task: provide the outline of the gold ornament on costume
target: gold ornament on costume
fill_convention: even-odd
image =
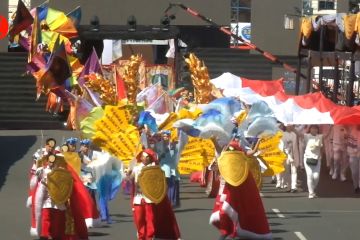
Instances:
[[[143,167],[138,177],[138,182],[140,187],[143,194],[153,202],[156,204],[160,203],[163,200],[167,193],[167,187],[165,175],[160,166],[149,166],[147,167]]]
[[[71,195],[73,187],[73,180],[70,172],[66,170],[61,168],[59,168],[52,170],[47,176],[47,186],[49,194],[54,203],[58,205],[64,204],[67,202]]]
[[[90,89],[100,94],[100,98],[105,104],[110,105],[116,105],[117,103],[117,98],[116,89],[115,85],[110,82],[109,80],[105,79],[99,74],[95,73],[91,73],[91,74],[85,76],[85,86],[89,87]]]
[[[262,175],[259,162],[258,161],[256,157],[250,157],[248,160],[250,172],[251,172],[254,179],[259,190],[262,186]]]
[[[195,101],[196,103],[203,104],[209,103],[213,98],[212,93],[213,86],[210,82],[210,79],[207,67],[205,66],[204,62],[202,62],[192,53],[190,53],[189,58],[185,58],[185,61],[188,65],[190,70],[192,82],[194,87],[195,95],[194,93]]]
[[[239,151],[224,151],[218,159],[218,163],[219,169],[221,175],[225,180],[228,183],[233,186],[238,186],[240,185],[247,179],[249,170],[249,160],[247,156],[243,152]]]
[[[122,77],[125,85],[127,96],[128,102],[133,105],[136,105],[136,100],[137,92],[139,85],[138,73],[140,65],[142,62],[142,56],[140,55],[132,55],[129,62],[124,66],[123,76]]]

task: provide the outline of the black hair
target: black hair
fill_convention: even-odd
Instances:
[[[53,138],[50,138],[46,139],[46,144],[49,144],[50,141],[54,141],[55,145],[56,144],[56,140]]]
[[[318,132],[319,135],[320,131],[320,127],[317,125],[310,125],[309,130],[310,133],[311,128],[316,128]]]

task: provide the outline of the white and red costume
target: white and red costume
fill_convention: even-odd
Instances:
[[[210,220],[210,224],[211,224],[218,228],[222,236],[239,237],[249,239],[272,239],[272,235],[270,231],[269,226],[261,198],[255,181],[250,171],[247,178],[241,185],[235,187],[222,180],[220,185],[219,194],[216,199],[214,208]],[[236,150],[242,151],[241,147],[231,144]]]
[[[50,172],[47,166],[42,170],[42,174],[34,175],[38,178],[36,182],[34,179],[32,179],[31,184],[33,184],[32,189],[31,201],[32,217],[30,233],[33,237],[51,237],[55,239],[70,240],[84,240],[88,239],[87,227],[92,226],[95,220],[99,220],[99,214],[95,204],[76,172],[69,166],[67,166],[67,170],[71,173],[73,180],[73,189],[70,198],[70,205],[55,206],[48,195],[45,185],[41,183],[41,179],[46,178],[46,175]],[[65,210],[70,210],[74,223],[74,233],[63,235],[65,232],[65,223],[66,219]],[[61,236],[61,238],[57,238],[56,236]]]
[[[137,237],[139,240],[162,239],[180,239],[180,233],[174,213],[167,195],[164,198],[159,204],[156,204],[142,194],[141,190],[138,185],[138,177],[145,165],[141,163],[134,167],[133,172],[135,182],[132,200],[134,222],[136,226],[137,230]],[[156,155],[151,149],[145,149],[143,152],[147,153],[150,157],[152,159],[152,163],[149,165],[158,165]]]

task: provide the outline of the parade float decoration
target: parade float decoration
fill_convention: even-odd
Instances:
[[[101,75],[96,73],[91,73],[93,74],[87,75],[85,77],[85,86],[89,88],[95,92],[99,94],[100,98],[106,106],[107,105],[116,105],[117,103],[116,89],[115,84],[112,83],[108,80],[104,79]]]
[[[47,14],[47,18],[39,18],[40,12],[36,12],[32,32],[29,32],[31,43],[28,68],[30,73],[37,79],[38,89],[52,92],[66,101],[74,102],[75,114],[78,119],[82,136],[91,139],[94,144],[123,162],[127,166],[131,165],[135,157],[142,147],[138,126],[147,126],[155,136],[160,131],[167,130],[171,132],[171,141],[178,141],[182,150],[178,162],[178,169],[183,174],[187,174],[201,170],[212,162],[215,156],[215,148],[211,138],[215,135],[219,141],[224,143],[231,140],[234,127],[233,116],[239,124],[249,118],[248,114],[235,114],[244,109],[238,100],[230,98],[216,98],[213,93],[215,86],[211,83],[208,70],[204,63],[192,53],[185,60],[189,67],[194,88],[195,103],[191,103],[190,94],[182,94],[183,89],[165,91],[164,87],[172,87],[173,83],[158,81],[153,79],[159,71],[159,67],[153,67],[151,77],[145,81],[145,88],[138,87],[145,80],[139,78],[139,69],[144,62],[141,55],[133,55],[120,66],[113,67],[115,73],[113,78],[109,78],[104,72],[95,51],[93,51],[83,67],[75,54],[76,50],[70,41],[77,36],[73,20],[65,14],[52,8]],[[44,45],[40,53],[35,49],[40,43]],[[77,94],[69,91],[75,88],[80,88]],[[255,169],[257,164],[249,164],[249,169]],[[176,101],[184,103],[180,106],[174,107]],[[119,90],[123,91],[125,97],[119,97]],[[161,68],[163,75],[170,69]],[[119,88],[119,83],[123,83],[123,89]],[[187,101],[178,101],[179,99],[183,98]],[[257,176],[259,171],[252,173]]]
[[[138,92],[139,80],[137,76],[140,65],[142,63],[142,59],[141,55],[132,55],[128,64],[125,65],[124,70],[123,78],[125,85],[127,95],[128,103],[132,105],[136,105],[136,97]]]
[[[209,75],[208,70],[204,63],[199,60],[193,53],[190,53],[189,57],[184,59],[186,60],[185,61],[188,65],[191,75],[192,83],[194,87],[195,102],[201,104],[209,103],[213,98],[212,93],[211,95],[213,85],[211,84]]]

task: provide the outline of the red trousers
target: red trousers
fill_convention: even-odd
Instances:
[[[41,232],[40,236],[43,237],[48,238],[50,237],[55,240],[60,240],[64,239],[65,235],[65,222],[66,220],[65,211],[60,210],[51,208],[43,208],[42,211],[41,228]]]
[[[154,238],[155,232],[154,223],[153,204],[149,203],[146,203],[143,198],[140,205],[133,205],[134,209],[134,222],[136,226],[138,234],[138,239],[141,240],[149,240]]]

